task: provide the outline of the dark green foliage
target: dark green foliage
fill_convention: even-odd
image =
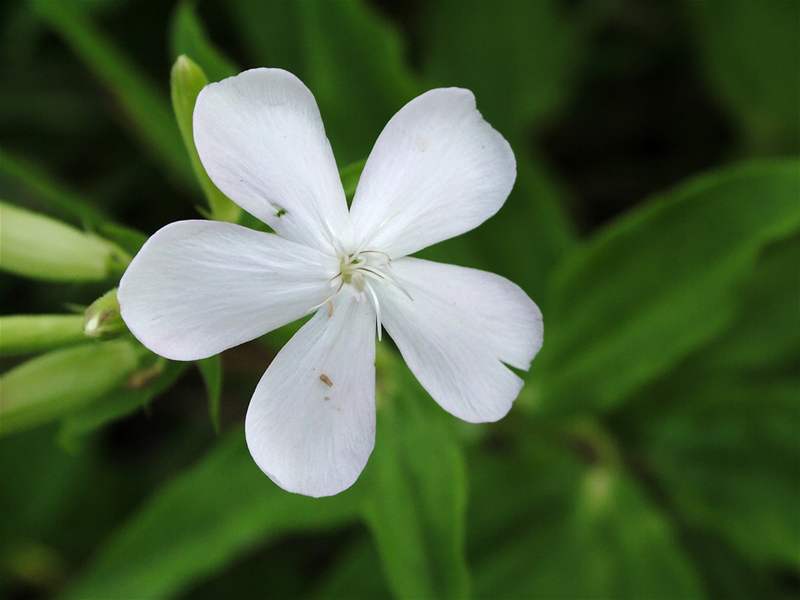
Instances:
[[[6,225],[22,209],[87,244],[78,262],[49,235],[4,234],[2,291],[0,409],[0,593],[3,597],[124,598],[285,598],[711,599],[792,598],[800,592],[800,44],[800,5],[793,0],[687,0],[683,3],[436,0],[403,4],[362,0],[216,0],[161,2],[32,0],[0,7],[0,59],[6,68],[0,100],[0,200]],[[377,445],[364,472],[351,490],[318,501],[282,491],[255,466],[244,443],[243,420],[255,383],[300,322],[197,364],[168,361],[149,353],[129,334],[102,343],[84,339],[79,314],[118,281],[120,266],[89,261],[101,247],[128,261],[152,232],[171,221],[204,215],[266,230],[217,190],[195,154],[191,124],[195,97],[204,84],[258,66],[283,67],[301,77],[317,98],[349,202],[372,145],[388,118],[418,93],[436,86],[468,86],[485,118],[509,140],[518,162],[515,187],[502,211],[478,229],[422,251],[423,257],[495,271],[521,285],[544,311],[545,344],[510,415],[498,423],[468,426],[443,412],[414,379],[388,339],[378,345]],[[609,195],[631,188],[635,193],[603,206]],[[685,155],[707,157],[698,169]]]

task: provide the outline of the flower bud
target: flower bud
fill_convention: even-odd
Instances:
[[[84,314],[84,325],[83,330],[85,335],[93,338],[106,339],[127,331],[126,326],[121,316],[116,287],[93,302],[86,310]]]
[[[182,138],[190,158],[193,169],[210,207],[210,218],[216,220],[236,222],[241,212],[238,206],[229,199],[216,187],[207,174],[200,160],[194,143],[192,122],[195,103],[198,95],[208,82],[205,74],[201,68],[185,55],[180,55],[172,67],[171,76],[171,95],[173,108]]]
[[[85,340],[83,329],[83,315],[15,315],[0,317],[0,356],[16,355],[48,350],[80,342]]]
[[[0,376],[0,435],[33,427],[60,418],[101,398],[112,391],[124,385],[127,379],[138,367],[146,351],[132,340],[116,340],[108,342],[83,344],[75,347],[52,351],[23,363]]]
[[[86,233],[46,216],[0,202],[0,269],[28,277],[53,281],[97,281],[121,274],[131,258],[116,245],[90,233]]]

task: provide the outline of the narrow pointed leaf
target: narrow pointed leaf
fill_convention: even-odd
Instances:
[[[30,2],[38,15],[56,32],[112,94],[125,113],[125,125],[130,125],[144,146],[177,181],[183,184],[189,184],[192,178],[188,162],[182,149],[178,131],[170,114],[167,101],[158,88],[120,49],[93,24],[79,2],[52,2],[48,0],[34,0]]]
[[[659,376],[723,330],[734,316],[737,300],[736,287],[750,273],[761,248],[800,229],[800,162],[788,160],[749,164],[702,176],[661,195],[599,233],[565,262],[556,275],[548,320],[552,324],[542,353],[534,367],[539,375],[547,410],[570,411],[581,409],[603,410],[618,405],[639,388]]]
[[[289,494],[274,485],[254,464],[247,450],[242,432],[238,431],[223,438],[207,456],[155,493],[100,549],[84,573],[75,580],[64,596],[68,599],[122,597],[155,599],[174,597],[194,582],[220,569],[247,551],[270,542],[283,534],[310,530],[321,531],[353,522],[358,504],[357,488],[334,497],[320,500]]]

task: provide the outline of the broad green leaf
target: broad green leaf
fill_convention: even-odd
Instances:
[[[800,362],[800,262],[800,235],[769,246],[760,258],[753,274],[738,290],[739,306],[735,321],[723,334],[702,350],[697,359],[707,367],[736,371],[746,370],[789,371]]]
[[[732,319],[736,305],[736,287],[750,272],[761,248],[800,229],[800,170],[796,161],[777,161],[741,166],[702,176],[652,200],[604,230],[578,250],[558,270],[546,320],[551,326],[536,367],[547,411],[604,410],[621,403],[640,387],[658,377],[693,351],[720,333]]]
[[[0,435],[31,428],[62,417],[91,403],[121,387],[129,376],[136,370],[143,352],[140,346],[128,340],[120,340],[101,343],[91,343],[50,352],[23,363],[0,376]]]
[[[445,0],[423,4],[422,22],[426,50],[424,67],[429,79],[441,85],[466,87],[475,93],[479,108],[490,122],[508,137],[532,125],[539,125],[559,108],[564,107],[572,89],[583,48],[577,27],[566,18],[564,5],[554,0],[496,2],[490,5],[480,0]]]
[[[430,411],[437,410],[433,402],[410,377],[398,356],[386,350],[379,357],[379,392],[378,442],[369,467],[364,475],[368,490],[365,505],[365,517],[381,557],[388,583],[398,598],[465,598],[469,592],[469,579],[465,555],[466,476],[463,455],[450,430],[436,418],[431,418]]]
[[[189,155],[195,175],[207,199],[211,211],[210,218],[218,220],[237,222],[241,211],[238,206],[229,199],[216,187],[207,174],[201,162],[193,140],[193,129],[192,125],[195,102],[200,91],[208,82],[201,68],[186,56],[178,56],[171,72],[171,84],[172,104],[186,150]]]
[[[701,2],[686,1],[686,7],[694,22],[697,42],[705,62],[707,76],[718,97],[735,117],[754,150],[764,153],[800,150],[800,78],[798,74],[800,4],[791,0],[705,0]]]
[[[484,450],[483,456],[477,456],[470,472],[474,474],[470,504],[470,523],[484,523],[478,528],[479,536],[470,540],[472,562],[475,566],[475,596],[481,598],[539,598],[571,600],[575,598],[654,599],[690,599],[703,597],[697,578],[668,521],[642,489],[614,459],[597,451],[591,440],[565,438],[543,441],[538,431],[536,438],[525,443],[530,447],[523,451],[508,449]]]
[[[713,370],[707,371],[688,363],[684,369],[674,372],[660,383],[650,387],[642,395],[643,406],[629,417],[629,431],[635,439],[636,451],[685,518],[697,528],[714,531],[744,555],[755,562],[800,566],[800,512],[796,509],[800,494],[800,440],[797,429],[800,418],[800,405],[797,401],[800,381],[796,374],[760,379]]]
[[[113,244],[94,235],[82,232],[51,218],[0,202],[0,270],[28,277],[52,281],[100,281],[122,273],[125,267],[130,261],[130,256]]]
[[[5,356],[38,352],[87,341],[83,329],[84,319],[82,315],[16,315],[0,317],[0,355]]]
[[[154,494],[107,542],[87,569],[66,592],[65,598],[133,597],[155,599],[175,596],[189,584],[222,568],[254,546],[265,544],[286,533],[301,531],[320,531],[340,526],[353,520],[359,502],[356,489],[325,499],[313,499],[287,493],[276,486],[257,468],[249,455],[241,431],[221,439],[207,456]]]
[[[139,377],[136,387],[127,386],[113,391],[87,407],[70,414],[63,420],[58,435],[58,439],[62,446],[74,452],[83,437],[114,421],[121,419],[148,404],[154,399],[169,390],[185,371],[189,363],[167,361],[157,357],[151,364],[139,367],[139,373],[145,372],[146,377]]]
[[[212,81],[217,81],[236,74],[240,69],[212,43],[196,13],[196,3],[189,0],[184,0],[178,3],[172,18],[170,39],[173,60],[183,55],[190,57],[199,65]]]
[[[222,363],[220,355],[218,355],[195,362],[202,376],[208,397],[208,408],[211,421],[215,431],[219,434],[220,428],[220,404],[223,378]]]
[[[54,212],[55,216],[59,217],[77,226],[95,227],[107,221],[106,215],[92,203],[57,180],[44,169],[30,161],[14,155],[0,148],[0,182],[7,181],[9,186],[16,184]]]
[[[193,178],[166,100],[155,84],[107,37],[91,22],[80,3],[72,2],[52,2],[48,0],[33,0],[31,4],[37,13],[65,42],[78,56],[95,77],[99,79],[115,98],[125,113],[124,125],[132,127],[144,146],[177,181],[183,184],[189,184]]]

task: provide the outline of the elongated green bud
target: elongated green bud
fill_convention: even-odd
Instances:
[[[131,258],[114,244],[91,234],[85,233],[51,218],[0,201],[0,269],[25,276],[52,281],[97,281],[121,274]]]
[[[121,317],[116,287],[96,300],[86,309],[84,317],[84,332],[86,336],[99,339],[107,339],[125,332],[127,328]]]
[[[24,354],[49,350],[85,341],[85,337],[83,329],[84,320],[82,315],[17,315],[0,317],[0,355],[6,356]]]
[[[136,369],[145,352],[141,346],[130,340],[117,340],[101,343],[90,343],[50,352],[30,360],[0,376],[0,435],[33,427],[61,417],[87,405],[122,386]]]
[[[199,93],[208,82],[206,75],[200,67],[185,55],[180,55],[172,67],[171,76],[171,94],[174,113],[195,174],[210,207],[210,218],[223,221],[236,222],[241,212],[240,208],[223,194],[213,183],[208,176],[199,158],[193,139],[193,114],[196,100]]]

